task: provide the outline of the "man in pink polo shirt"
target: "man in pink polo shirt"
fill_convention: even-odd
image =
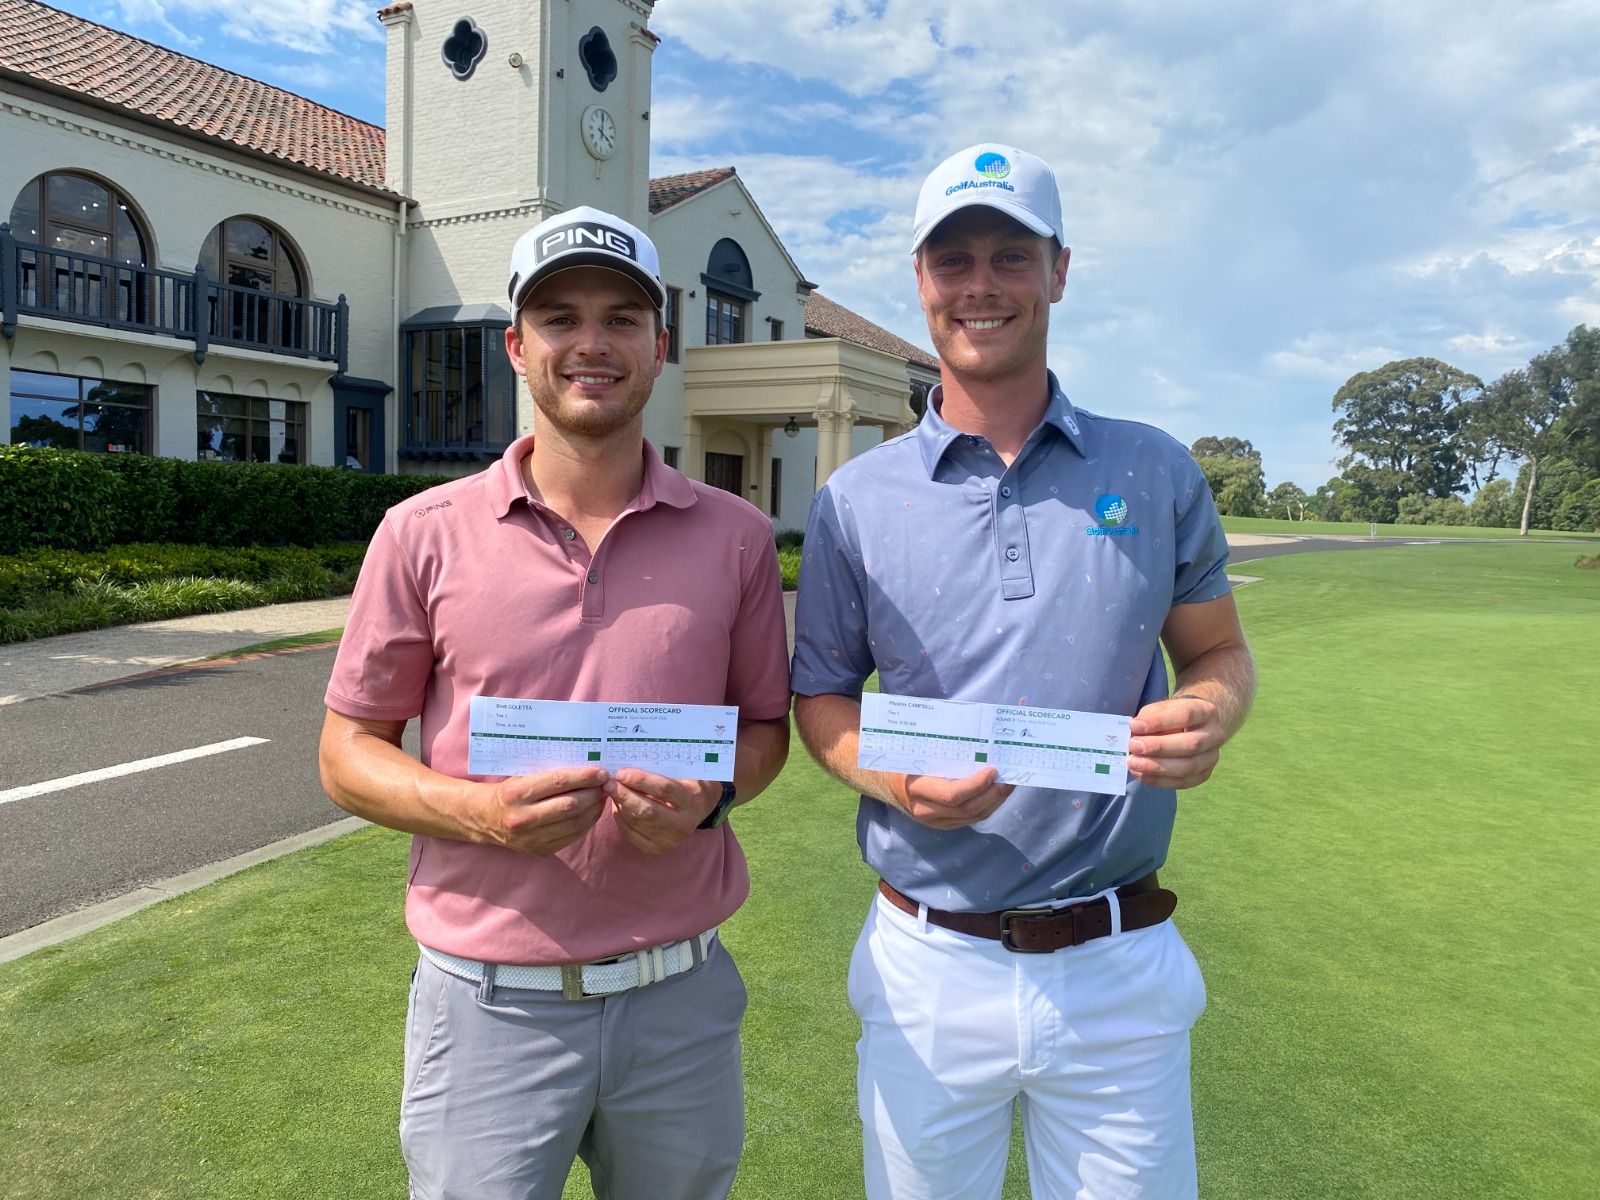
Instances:
[[[555,1200],[577,1155],[587,1162],[596,1195],[621,1200],[704,1200],[729,1194],[743,1141],[739,1035],[746,996],[736,968],[714,933],[748,894],[747,868],[725,814],[769,785],[787,757],[789,696],[781,587],[770,523],[750,504],[667,469],[643,437],[641,413],[668,352],[658,258],[646,235],[612,215],[581,207],[545,221],[523,236],[512,253],[507,353],[537,406],[536,429],[482,474],[441,485],[391,510],[373,536],[329,687],[320,761],[326,791],[345,810],[414,835],[406,896],[407,924],[421,946],[407,1024],[400,1134],[415,1200]],[[472,697],[739,706],[733,785],[591,766],[506,778],[468,774],[468,718]],[[406,721],[421,716],[421,762],[399,748]]]

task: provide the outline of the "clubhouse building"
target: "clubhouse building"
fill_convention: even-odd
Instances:
[[[405,0],[377,12],[387,34],[387,129],[30,0],[0,0],[0,425],[12,443],[217,460],[315,464],[371,471],[459,474],[480,469],[533,424],[531,407],[504,358],[507,259],[515,238],[538,221],[581,203],[609,209],[648,231],[661,253],[672,349],[645,416],[647,436],[680,471],[747,497],[783,528],[802,526],[812,492],[843,460],[913,424],[938,373],[932,356],[823,297],[791,258],[733,167],[650,178],[651,2],[642,0]]]

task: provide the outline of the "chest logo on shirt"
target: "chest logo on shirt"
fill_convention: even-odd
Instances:
[[[1121,495],[1107,493],[1097,498],[1094,505],[1095,515],[1099,525],[1085,528],[1088,536],[1135,536],[1140,532],[1137,526],[1126,524],[1130,517],[1129,505]]]

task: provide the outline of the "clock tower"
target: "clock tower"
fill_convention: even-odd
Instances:
[[[616,213],[642,228],[648,226],[650,67],[657,38],[648,28],[651,0],[402,0],[378,13],[387,30],[387,184],[416,203],[407,216],[403,313],[445,305],[506,304],[506,261],[516,237],[547,216],[584,203]]]

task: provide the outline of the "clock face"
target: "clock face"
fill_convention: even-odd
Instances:
[[[580,127],[584,144],[589,153],[597,159],[604,160],[613,155],[617,142],[617,131],[614,119],[606,109],[598,105],[589,105],[580,116]]]

